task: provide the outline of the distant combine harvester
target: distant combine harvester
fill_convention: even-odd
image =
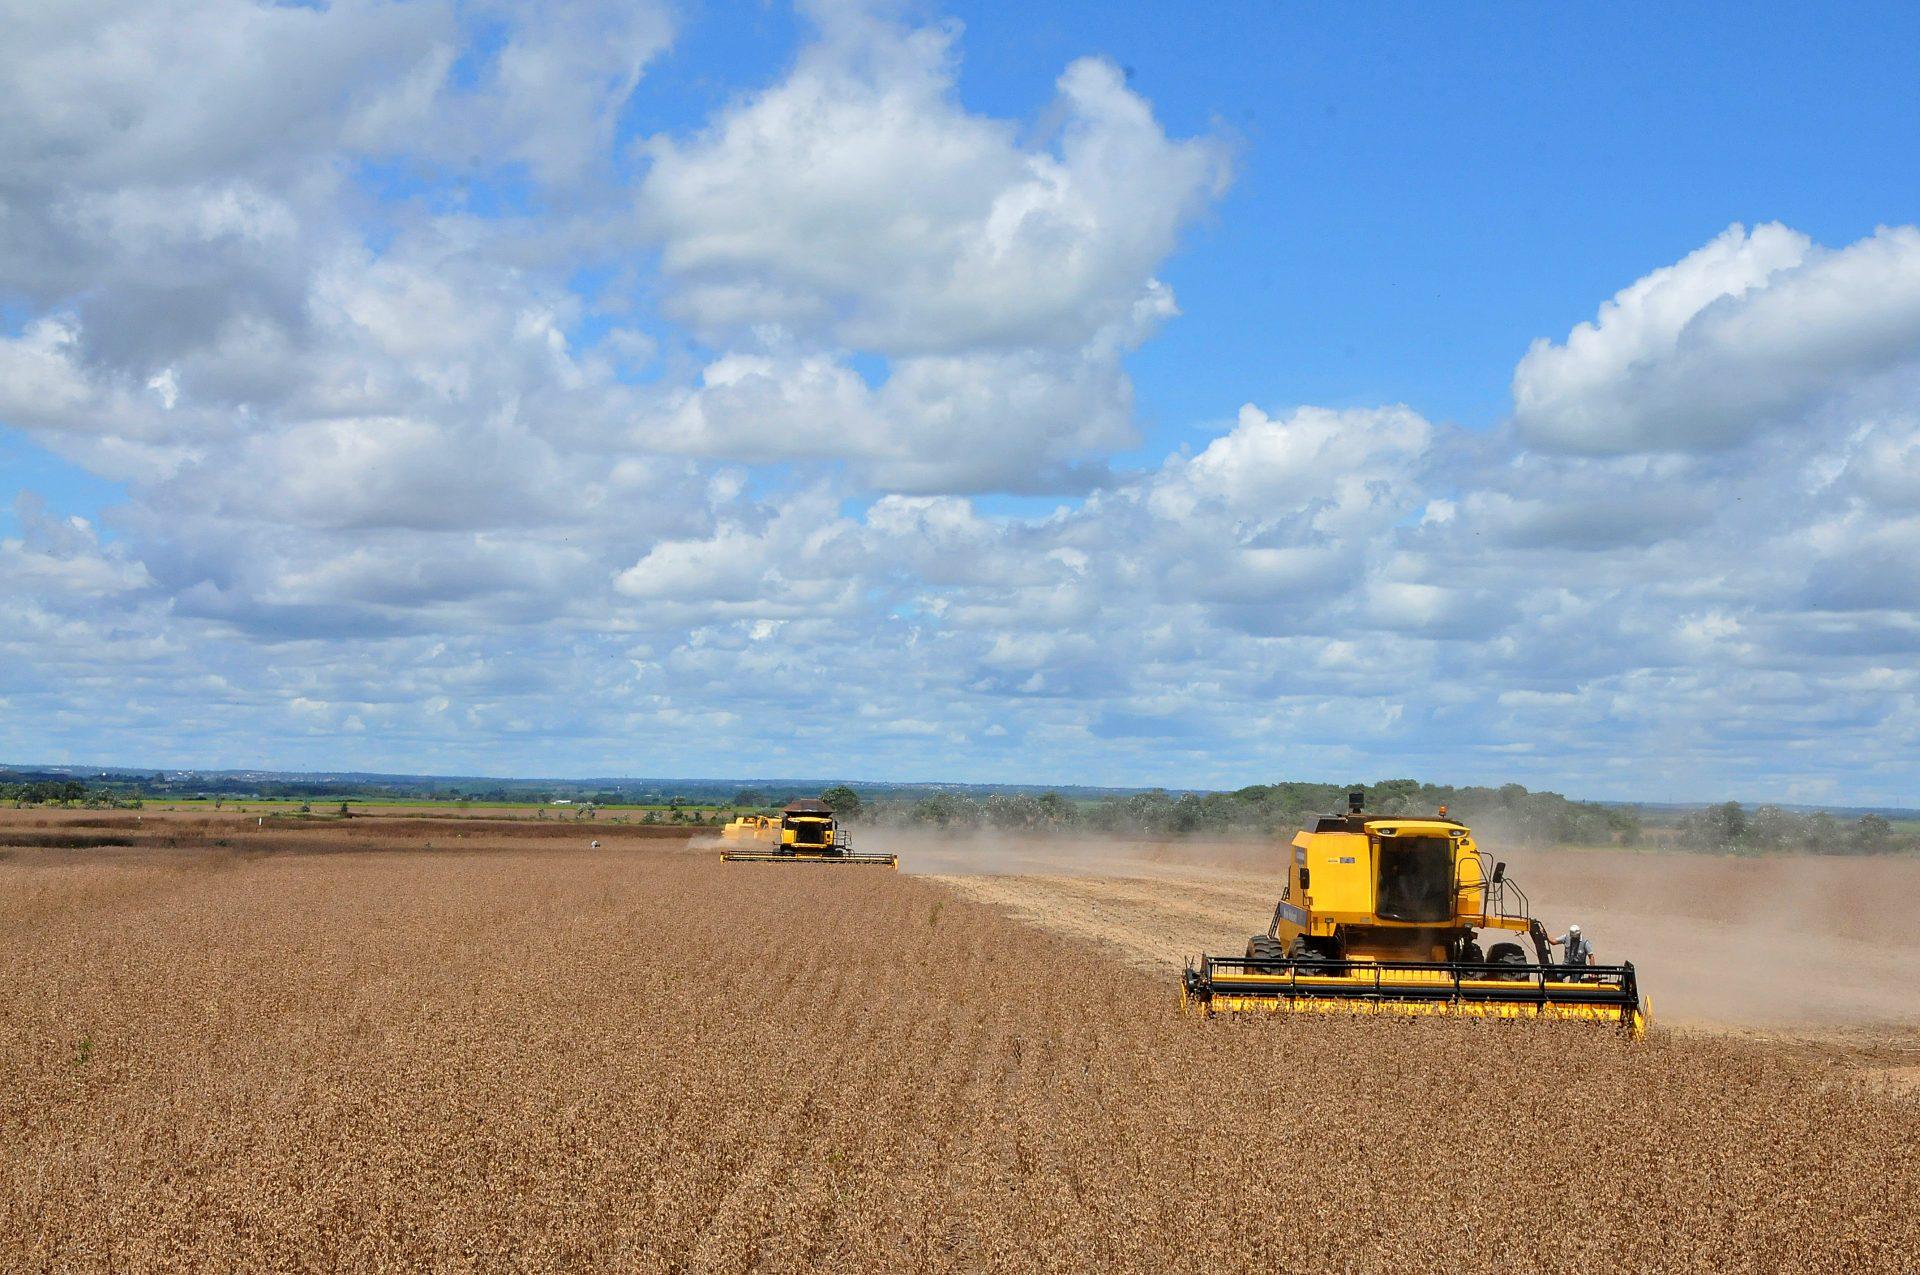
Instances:
[[[854,853],[849,832],[839,827],[831,807],[819,800],[803,799],[789,803],[778,816],[740,815],[723,827],[721,835],[724,842],[741,844],[743,848],[723,850],[722,862],[793,863],[898,867],[895,853]]]

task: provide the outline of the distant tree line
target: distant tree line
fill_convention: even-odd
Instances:
[[[138,792],[95,788],[76,780],[65,779],[22,782],[0,782],[0,802],[16,805],[47,805],[140,808],[143,800]]]
[[[1458,787],[1402,779],[1351,785],[1285,782],[1210,793],[1157,790],[1075,799],[1056,793],[936,791],[915,796],[859,791],[846,783],[828,787],[818,795],[843,819],[897,827],[1154,836],[1209,835],[1286,836],[1317,814],[1343,812],[1348,791],[1364,787],[1368,813],[1403,816],[1432,815],[1442,806],[1486,836],[1532,844],[1635,845],[1654,840],[1692,850],[1726,853],[1796,852],[1845,855],[1920,852],[1920,830],[1871,812],[1854,818],[1727,802],[1657,819],[1650,829],[1637,809],[1571,800],[1555,792],[1533,792],[1521,785]],[[124,776],[92,782],[62,777],[0,775],[0,804],[141,808],[144,786]],[[661,796],[669,809],[640,816],[640,822],[723,823],[734,811],[773,811],[806,793],[735,790],[731,802]],[[287,798],[328,793],[345,807],[345,784],[263,783],[243,795]],[[523,799],[536,795],[523,790],[448,789],[431,795],[454,802]],[[594,819],[598,807],[638,795],[605,791],[584,796],[570,813],[576,819]],[[354,796],[382,795],[379,786],[351,791]],[[695,804],[724,807],[704,817]]]
[[[983,799],[959,793],[939,793],[910,802],[875,800],[867,803],[870,821],[889,825],[1039,831],[1077,830],[1117,835],[1278,835],[1292,832],[1316,814],[1344,812],[1348,791],[1365,787],[1367,812],[1388,815],[1434,815],[1442,804],[1464,821],[1496,825],[1503,835],[1540,844],[1637,844],[1642,834],[1641,818],[1630,809],[1574,801],[1553,792],[1532,792],[1518,784],[1492,788],[1434,785],[1412,780],[1390,780],[1363,786],[1288,782],[1211,793],[1152,791],[1074,802],[1056,793],[990,795]]]
[[[1772,805],[1761,805],[1749,813],[1740,803],[1730,801],[1686,813],[1677,823],[1677,842],[1690,849],[1732,853],[1795,851],[1820,854],[1877,854],[1920,849],[1920,840],[1912,833],[1903,833],[1886,817],[1871,812],[1849,822],[1826,812],[1800,813]]]

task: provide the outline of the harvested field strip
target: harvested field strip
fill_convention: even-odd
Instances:
[[[1186,957],[1202,953],[1237,954],[1244,948],[1248,934],[1260,928],[1272,910],[1272,898],[1261,903],[1250,898],[1206,904],[1183,899],[1180,892],[1087,878],[1004,877],[972,876],[934,878],[970,899],[1003,908],[1013,918],[1096,947],[1146,973],[1170,979]]]
[[[1481,1024],[1205,1023],[1175,1014],[1171,988],[909,876],[729,869],[700,854],[542,851],[277,857],[205,867],[0,865],[0,901],[32,884],[32,923],[0,934],[0,1263],[9,1269],[366,1268],[730,1270],[1775,1269],[1805,1264],[1899,1270],[1920,1242],[1917,1103],[1832,1083],[1813,1067],[1710,1041],[1659,1039],[1635,1049],[1603,1033]]]
[[[1142,899],[1165,900],[1170,893],[1165,887],[1170,883],[1178,887],[1173,893],[1186,903],[1209,909],[1217,909],[1223,906],[1239,909],[1251,907],[1256,912],[1270,912],[1284,883],[1282,876],[1262,877],[1232,875],[1198,871],[1194,868],[1152,864],[1130,865],[1123,871],[1107,876],[1078,876],[1070,879],[1083,883],[1095,883],[1109,887],[1124,883]]]
[[[478,849],[497,847],[524,849],[528,843],[565,843],[581,847],[597,839],[607,846],[642,844],[653,848],[665,843],[685,844],[696,832],[683,827],[563,825],[547,827],[536,824],[525,830],[499,821],[448,821],[423,826],[400,820],[255,820],[251,818],[204,824],[161,819],[116,831],[97,831],[82,823],[31,828],[0,825],[0,849],[95,850],[99,849],[230,850],[256,853],[323,853],[427,847]]]
[[[1259,891],[1223,889],[1199,884],[1186,884],[1171,892],[1163,881],[1131,878],[1071,878],[1057,882],[1064,893],[1123,907],[1151,909],[1172,916],[1185,916],[1218,923],[1224,907],[1244,912],[1248,916],[1262,920],[1270,913],[1279,888],[1277,884]]]
[[[144,823],[144,816],[136,815],[116,815],[112,816],[86,816],[70,818],[58,821],[58,826],[69,828],[96,829],[133,829],[142,827]],[[50,826],[51,821],[45,819],[33,820],[33,826],[42,828]]]
[[[3,839],[7,847],[26,848],[93,849],[130,846],[136,843],[132,835],[106,832],[66,832],[8,831]]]
[[[469,837],[505,837],[520,841],[578,841],[584,838],[628,840],[684,840],[705,830],[685,825],[618,823],[606,821],[511,819],[440,816],[429,820],[379,815],[357,815],[349,819],[319,818],[306,820],[285,816],[266,816],[267,829],[297,829],[323,834],[344,832],[358,837],[398,837],[403,840],[431,839],[440,841],[457,834]]]

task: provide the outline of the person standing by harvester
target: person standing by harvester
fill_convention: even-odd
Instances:
[[[1592,947],[1578,924],[1571,924],[1566,933],[1561,936],[1548,938],[1551,946],[1565,948],[1562,964],[1574,966],[1586,966],[1592,964]]]

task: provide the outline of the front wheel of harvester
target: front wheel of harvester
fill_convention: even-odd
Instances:
[[[1498,943],[1493,946],[1488,955],[1490,964],[1509,966],[1524,966],[1528,964],[1525,953],[1519,945],[1512,943]]]
[[[1336,959],[1315,945],[1304,936],[1296,936],[1292,941],[1287,951],[1288,959],[1300,962],[1326,962]]]
[[[1249,939],[1246,950],[1247,960],[1266,961],[1281,961],[1284,957],[1284,950],[1277,940],[1268,935],[1255,935]]]
[[[1477,965],[1486,963],[1486,956],[1477,942],[1469,940],[1461,945],[1459,959],[1461,964]]]

